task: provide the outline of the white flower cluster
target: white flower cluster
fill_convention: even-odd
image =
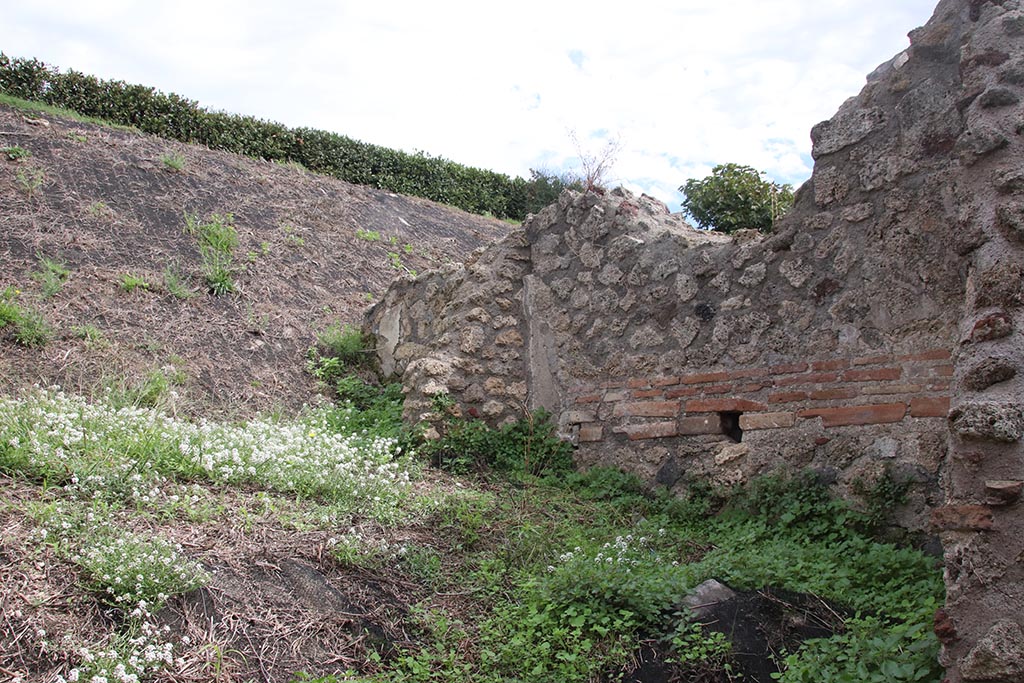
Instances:
[[[94,649],[82,646],[75,653],[80,659],[80,665],[70,670],[66,677],[56,676],[57,683],[138,683],[159,671],[173,666],[184,667],[184,661],[173,657],[173,644],[166,640],[169,628],[160,629],[151,622],[146,611],[146,619],[141,622],[132,636],[116,638],[107,648]]]
[[[563,567],[580,563],[593,563],[611,568],[622,569],[627,573],[642,563],[648,563],[659,562],[661,558],[652,545],[652,540],[646,536],[635,537],[631,533],[624,536],[617,536],[614,541],[604,543],[597,552],[592,555],[586,550],[578,546],[571,551],[560,554],[558,559]],[[557,570],[556,565],[546,567],[549,573]],[[659,529],[657,533],[660,537],[665,535],[665,529]]]
[[[286,424],[260,419],[239,426],[208,421],[191,422],[171,417],[155,409],[130,407],[117,409],[104,402],[92,403],[54,388],[35,392],[23,398],[0,397],[0,441],[14,448],[34,473],[73,472],[68,489],[84,497],[100,497],[115,490],[139,504],[163,502],[165,476],[177,472],[201,472],[214,481],[254,484],[277,490],[362,505],[372,512],[386,513],[400,502],[411,481],[409,472],[399,459],[397,441],[365,434],[339,434],[329,429],[326,412],[315,413],[303,420]]]
[[[114,537],[101,536],[72,559],[87,571],[97,589],[104,591],[112,603],[126,607],[135,606],[130,615],[137,618],[145,616],[151,604],[159,606],[171,595],[191,589],[207,581],[208,576],[201,566],[184,555],[181,546],[157,537],[143,537],[132,534],[124,534]]]

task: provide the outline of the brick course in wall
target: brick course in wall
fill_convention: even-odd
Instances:
[[[703,434],[724,434],[719,413],[742,413],[739,426],[743,431],[792,429],[804,420],[819,420],[826,429],[946,417],[950,403],[948,378],[952,372],[951,353],[945,348],[915,354],[815,361],[646,378],[638,376],[576,387],[572,393],[575,403],[589,410],[567,413],[567,422],[585,428],[586,442],[625,437],[631,440],[660,439]]]

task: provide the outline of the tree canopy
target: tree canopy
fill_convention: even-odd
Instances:
[[[793,205],[793,191],[791,185],[775,183],[764,178],[765,174],[749,166],[731,163],[714,166],[711,175],[699,180],[691,179],[679,188],[685,197],[682,206],[696,222],[699,227],[728,233],[741,229],[756,229],[762,232],[770,232],[775,222]]]

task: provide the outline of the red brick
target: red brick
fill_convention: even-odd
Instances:
[[[913,366],[908,369],[908,374],[914,377],[952,377],[954,369],[952,365],[939,365],[935,366]]]
[[[899,360],[904,361],[917,361],[940,360],[949,360],[953,357],[951,351],[946,349],[935,349],[915,354],[912,354],[899,357]]]
[[[692,400],[686,402],[686,413],[709,412],[731,412],[761,410],[767,409],[766,405],[751,400],[730,398],[731,399],[712,399]]]
[[[774,375],[783,374],[801,373],[807,371],[809,366],[806,362],[799,362],[795,363],[781,364],[769,367],[769,372]]]
[[[861,395],[888,395],[915,394],[922,391],[922,386],[914,384],[897,384],[893,385],[865,385],[860,388]]]
[[[841,380],[851,382],[874,381],[894,380],[899,379],[902,374],[902,368],[898,367],[883,368],[864,370],[849,370],[843,373]]]
[[[617,389],[623,387],[623,383],[620,379],[619,381],[609,381],[603,382],[598,386],[603,389]]]
[[[675,421],[664,421],[660,422],[656,422],[623,426],[615,430],[626,434],[630,440],[638,440],[658,438],[673,437],[678,434],[677,426]]]
[[[598,424],[582,424],[579,429],[579,442],[594,442],[602,440],[603,436],[603,427]]]
[[[775,385],[780,387],[807,384],[812,384],[833,382],[838,380],[838,373],[831,372],[829,373],[817,373],[798,375],[775,380]]]
[[[729,384],[719,384],[701,388],[701,393],[708,395],[715,395],[729,393],[737,393],[735,390],[733,385]]]
[[[679,378],[681,384],[694,384],[725,381],[729,378],[729,373],[725,372],[711,372],[709,373],[702,373],[689,375],[685,375]]]
[[[629,402],[617,403],[614,407],[613,416],[618,417],[634,416],[643,417],[673,417],[679,414],[680,410],[680,402],[676,401],[642,401],[640,402]]]
[[[632,389],[644,388],[649,386],[649,380],[647,379],[638,378],[628,380],[626,387]]]
[[[673,385],[679,383],[679,376],[672,376],[670,377],[665,377],[653,378],[650,382],[651,387],[661,387]]]
[[[723,434],[720,415],[715,414],[684,417],[679,420],[678,427],[678,435]]]
[[[747,369],[737,370],[728,372],[728,379],[738,379],[764,377],[769,374],[768,368],[749,368]]]
[[[826,437],[817,437],[814,441],[815,445],[822,446],[830,442],[832,438]]]
[[[832,388],[826,389],[811,391],[809,397],[813,400],[826,400],[847,399],[855,397],[857,394],[856,390],[849,388]]]
[[[871,365],[892,362],[893,358],[890,356],[880,356],[865,357],[853,359],[852,364],[856,366]]]
[[[981,505],[948,505],[931,510],[931,526],[938,530],[973,530],[977,531],[992,529],[994,525],[992,512],[989,507]]]
[[[699,394],[701,390],[695,387],[679,387],[677,388],[670,389],[665,392],[665,397],[668,399],[672,399],[682,397],[693,396]]]
[[[808,393],[801,391],[789,391],[770,394],[767,399],[769,403],[786,403],[806,400],[808,397]]]
[[[736,386],[735,389],[736,393],[753,393],[765,388],[771,386],[771,382],[766,380],[759,382],[740,385]]]
[[[584,404],[600,402],[602,398],[600,394],[588,394],[577,397],[575,402],[578,404]]]
[[[950,403],[950,397],[916,397],[911,400],[910,405],[910,413],[912,417],[946,417],[949,411]]]
[[[834,359],[836,360],[820,361],[811,362],[811,369],[815,371],[826,371],[844,369],[848,367],[850,363],[848,359]]]
[[[744,430],[755,430],[785,428],[792,427],[795,423],[796,417],[795,413],[789,412],[774,412],[772,413],[745,413],[740,416],[739,421],[740,428]]]
[[[940,381],[938,382],[934,382],[929,384],[927,388],[930,391],[947,391],[950,387],[950,383],[947,381]]]
[[[664,392],[660,389],[648,389],[646,390],[635,390],[631,391],[631,397],[635,399],[639,399],[661,397]]]
[[[800,411],[798,415],[803,418],[821,417],[824,427],[877,424],[898,422],[903,419],[906,412],[906,405],[902,403],[894,403],[892,404],[881,404],[850,406],[829,408],[818,408]]]

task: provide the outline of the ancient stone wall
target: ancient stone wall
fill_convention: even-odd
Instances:
[[[947,566],[948,606],[937,622],[951,681],[1024,681],[1024,523],[1017,503],[1024,483],[1024,382],[1017,372],[1024,362],[1024,166],[1022,98],[1024,83],[1024,18],[1019,1],[942,0],[928,25],[911,33],[912,47],[872,73],[863,91],[812,131],[815,172],[797,194],[794,208],[769,237],[745,232],[731,237],[694,230],[656,201],[617,190],[604,195],[566,193],[517,232],[464,264],[396,285],[370,315],[384,371],[400,376],[407,390],[406,411],[411,419],[431,418],[431,396],[446,392],[464,414],[500,423],[544,406],[576,445],[580,464],[615,464],[672,488],[696,477],[728,484],[783,466],[815,468],[844,494],[887,473],[914,483],[911,502],[897,513],[905,527],[941,532]]]

